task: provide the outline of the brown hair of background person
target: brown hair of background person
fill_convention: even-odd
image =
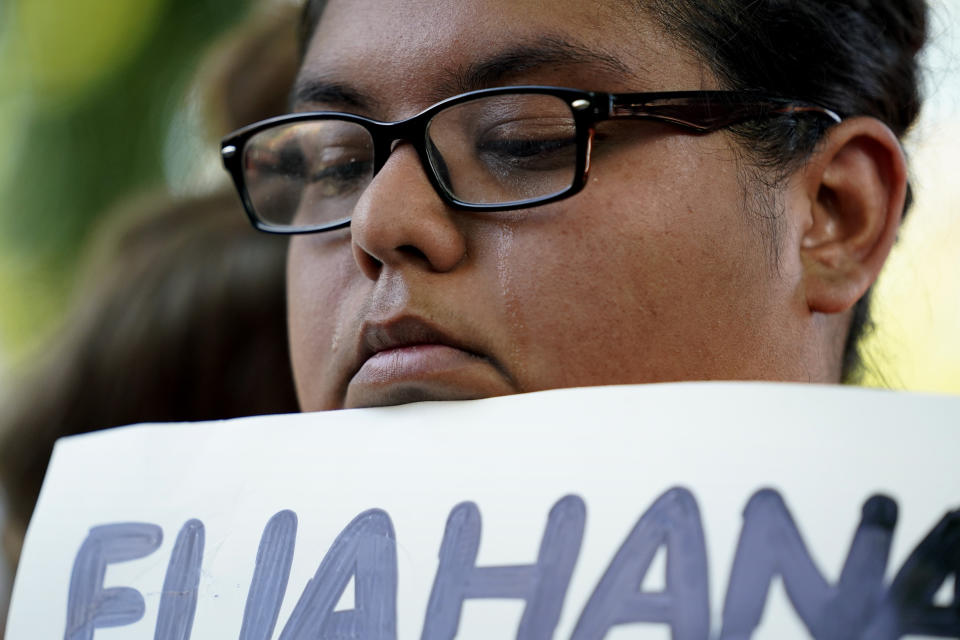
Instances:
[[[56,438],[130,423],[204,420],[298,411],[289,364],[285,314],[284,278],[286,241],[251,233],[239,205],[231,192],[221,189],[208,195],[184,198],[148,193],[114,211],[93,237],[82,281],[74,289],[72,305],[44,352],[24,375],[0,418],[0,479],[8,500],[3,546],[14,567]],[[210,141],[249,121],[283,113],[296,67],[295,31],[296,7],[282,5],[265,7],[215,45],[202,64],[198,79]]]
[[[0,447],[0,475],[7,493],[14,548],[29,519],[55,440],[63,436],[138,422],[193,421],[296,411],[286,339],[283,284],[285,252],[283,240],[251,235],[230,193],[217,193],[212,196],[167,202],[153,198],[148,211],[135,215],[127,211],[102,232],[98,262],[86,282],[77,288],[78,303],[66,318],[62,332],[53,342],[3,421],[6,427]],[[15,558],[16,548],[7,550]]]

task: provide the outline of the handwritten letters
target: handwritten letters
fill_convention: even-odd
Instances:
[[[722,625],[712,636],[708,587],[709,567],[700,513],[694,495],[681,487],[666,491],[642,514],[606,567],[580,613],[569,640],[601,640],[616,626],[642,623],[668,625],[674,640],[747,640],[759,626],[773,578],[781,578],[790,602],[812,637],[818,640],[865,639],[893,640],[910,634],[960,638],[960,599],[955,592],[950,606],[935,606],[933,596],[949,577],[960,574],[960,511],[948,512],[916,547],[888,585],[884,582],[897,516],[897,503],[884,496],[872,496],[865,503],[837,583],[831,585],[816,566],[782,497],[771,489],[760,490],[748,500],[722,607]],[[584,500],[571,494],[558,500],[548,514],[537,557],[529,565],[476,566],[481,533],[481,514],[478,505],[466,501],[451,509],[439,551],[437,568],[422,625],[421,640],[449,640],[457,636],[464,601],[477,598],[521,599],[525,606],[514,637],[518,640],[553,639],[562,610],[578,604],[565,602],[567,588],[580,551],[587,515]],[[397,535],[387,512],[373,508],[360,514],[342,530],[303,589],[279,636],[280,640],[397,639]],[[158,525],[143,523],[113,523],[92,528],[76,554],[71,577],[64,640],[92,640],[96,629],[134,624],[144,616],[143,594],[128,587],[104,587],[106,566],[147,556],[159,548],[163,533]],[[269,519],[261,538],[240,629],[239,640],[268,640],[273,637],[287,590],[297,531],[297,515],[283,510]],[[154,640],[189,640],[197,604],[204,549],[204,524],[190,519],[179,532],[166,570]],[[662,548],[667,552],[665,589],[657,592],[640,591],[654,557]],[[352,578],[354,586],[354,609],[343,611],[335,608]]]

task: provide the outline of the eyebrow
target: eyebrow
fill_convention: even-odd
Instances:
[[[603,71],[620,76],[635,77],[636,73],[615,56],[569,40],[560,35],[548,35],[523,43],[489,57],[451,71],[447,71],[447,78],[439,88],[437,99],[473,90],[495,86],[505,78],[544,68],[565,65],[582,65],[598,67]]]
[[[307,103],[320,104],[326,104],[363,109],[368,108],[375,102],[370,97],[366,96],[357,90],[344,83],[328,81],[322,78],[298,78],[291,92],[289,103],[291,107]]]
[[[433,102],[473,90],[497,86],[506,78],[546,68],[567,65],[591,66],[609,74],[634,78],[638,77],[636,71],[628,67],[617,57],[557,35],[546,35],[530,41],[520,43],[493,55],[455,68],[440,69],[441,79],[427,97]],[[376,108],[378,101],[346,82],[333,81],[318,77],[298,78],[291,93],[290,103],[292,107],[305,104],[322,104],[369,111]]]

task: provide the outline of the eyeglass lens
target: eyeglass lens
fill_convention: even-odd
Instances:
[[[294,122],[261,131],[251,138],[244,147],[243,166],[247,191],[258,217],[270,225],[303,227],[333,223],[348,217],[358,198],[373,176],[373,142],[368,131],[361,125],[348,121],[331,119]]]
[[[445,189],[457,200],[471,204],[499,204],[544,198],[568,189],[574,180],[577,156],[576,128],[571,109],[564,100],[555,96],[534,94],[508,94],[489,96],[451,106],[437,114],[427,126],[428,158]]]
[[[573,114],[565,99],[550,95],[521,93],[487,96],[454,105],[437,113],[427,124],[424,144],[430,169],[449,196],[467,204],[500,204],[537,200],[563,192],[574,183],[577,163],[577,135]],[[286,123],[257,133],[247,141],[243,151],[244,179],[251,202],[260,220],[273,226],[306,227],[335,223],[347,219],[361,194],[374,177],[374,141],[369,131],[359,123],[336,119],[321,119]]]

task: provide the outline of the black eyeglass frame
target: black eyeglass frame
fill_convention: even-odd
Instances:
[[[836,124],[843,120],[834,110],[807,102],[770,96],[758,92],[742,91],[687,91],[624,93],[594,92],[561,87],[520,85],[477,90],[451,97],[435,104],[408,119],[395,122],[383,122],[350,113],[322,111],[290,114],[275,117],[246,126],[224,137],[221,142],[221,158],[239,193],[247,215],[254,227],[262,231],[279,234],[301,234],[328,231],[350,226],[350,217],[329,223],[304,227],[283,226],[265,222],[258,217],[245,183],[243,172],[243,151],[248,140],[259,132],[278,126],[304,121],[339,120],[356,123],[368,131],[373,142],[373,177],[384,167],[396,141],[408,141],[415,149],[431,185],[444,202],[455,209],[482,212],[492,212],[533,207],[568,198],[582,190],[587,181],[594,127],[599,122],[615,119],[637,119],[661,122],[695,134],[705,134],[748,121],[783,116],[810,114],[822,116]],[[555,96],[565,101],[571,110],[575,125],[576,163],[573,180],[567,189],[538,198],[506,203],[470,203],[459,200],[442,183],[427,150],[427,129],[431,120],[441,111],[464,102],[504,94],[535,94]]]

